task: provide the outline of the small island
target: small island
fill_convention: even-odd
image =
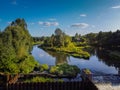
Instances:
[[[55,34],[51,34],[53,35],[51,37],[47,37],[44,41],[39,47],[45,50],[53,51],[55,52],[59,52],[75,57],[80,58],[84,58],[86,59],[90,57],[90,54],[84,49],[91,46],[87,45],[87,43],[83,37],[82,39],[80,35],[76,34],[74,38],[73,38],[68,35],[67,35],[63,32],[62,31],[60,28],[58,28],[55,30]]]

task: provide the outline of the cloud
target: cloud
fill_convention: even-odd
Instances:
[[[90,27],[89,26],[89,24],[85,23],[75,23],[71,25],[71,27],[84,28]]]
[[[41,25],[45,22],[40,21],[37,23]]]
[[[56,26],[60,25],[59,24],[58,22],[52,22],[51,25]]]
[[[114,6],[111,8],[116,9],[120,8],[120,5],[116,5],[118,6]]]
[[[9,24],[10,24],[13,22],[11,21],[6,22]]]
[[[12,0],[11,4],[16,5],[17,5],[17,0]]]
[[[93,28],[97,27],[95,25],[91,25],[92,29]]]
[[[57,22],[45,22],[39,21],[38,23],[39,25],[48,26],[46,27],[51,26],[58,26],[60,24]]]
[[[48,20],[52,21],[56,21],[56,18],[51,18]]]
[[[27,24],[31,25],[34,25],[36,23],[32,22]]]
[[[84,14],[80,14],[81,17],[86,17],[88,15]]]

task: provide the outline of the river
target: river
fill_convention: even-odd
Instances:
[[[33,47],[32,54],[35,59],[36,60],[41,64],[47,64],[51,66],[51,65],[55,65],[63,63],[67,63],[71,65],[75,65],[77,66],[81,69],[85,68],[89,68],[93,73],[100,74],[120,74],[120,60],[113,60],[108,57],[110,56],[106,56],[104,53],[104,52],[101,51],[101,52],[97,50],[96,52],[95,50],[94,54],[91,54],[90,58],[88,60],[79,58],[73,58],[75,57],[65,55],[65,54],[48,51],[45,51],[40,48],[36,47],[38,46],[36,45],[34,46]]]

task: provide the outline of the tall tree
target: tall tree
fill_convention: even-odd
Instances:
[[[62,30],[59,28],[58,27],[55,31],[55,35],[58,36],[60,36],[62,34]]]
[[[9,26],[1,33],[0,38],[0,63],[1,61],[0,66],[0,73],[1,71],[3,72],[16,73],[20,72],[27,73],[33,70],[36,63],[34,60],[34,58],[30,55],[29,54],[29,50],[31,49],[32,43],[32,39],[27,29],[27,25],[25,21],[23,20],[25,19],[16,19],[16,20],[12,22],[10,26]],[[23,65],[25,65],[24,71],[23,69],[22,69]],[[27,63],[30,61],[32,63]],[[23,63],[24,61],[24,64]]]

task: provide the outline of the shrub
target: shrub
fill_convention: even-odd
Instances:
[[[80,74],[80,70],[77,66],[73,65],[69,65],[65,63],[66,64],[63,64],[51,67],[49,72],[53,74],[60,75],[72,76],[76,76],[79,72]]]
[[[50,67],[46,64],[42,64],[41,66],[40,64],[40,71],[42,72],[43,71],[47,71],[49,68]]]
[[[53,74],[56,74],[58,71],[58,67],[57,66],[53,66],[51,67],[49,72]]]
[[[31,79],[23,81],[26,82],[54,82],[54,79],[50,78],[38,77],[34,77]]]

